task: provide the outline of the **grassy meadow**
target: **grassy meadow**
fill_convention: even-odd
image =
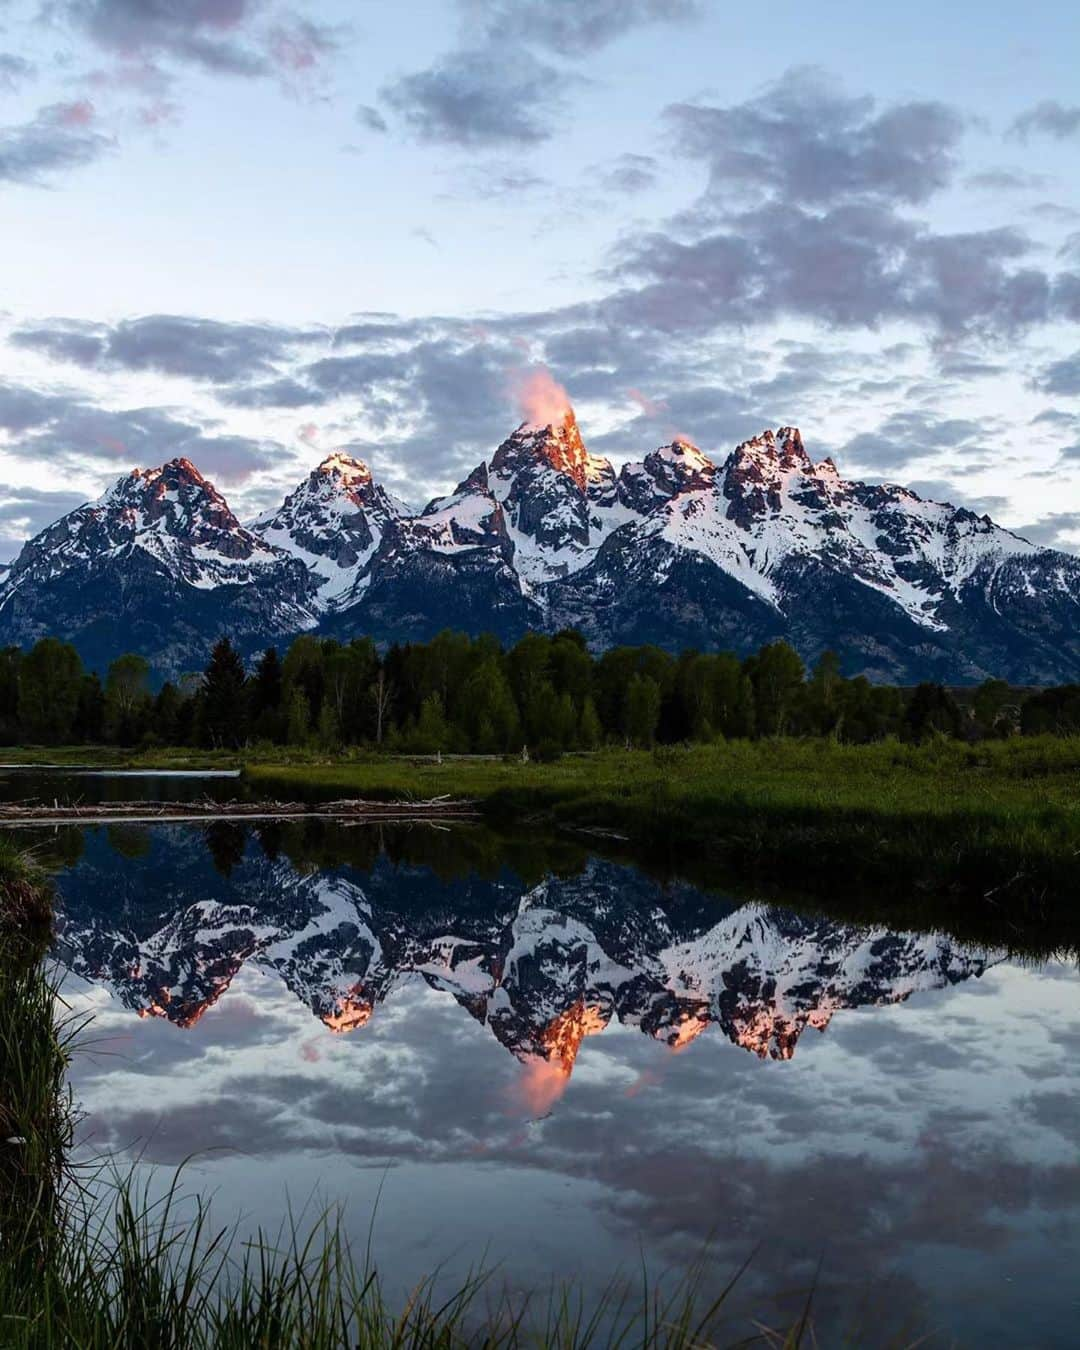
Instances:
[[[936,914],[982,912],[989,921],[1001,915],[1023,922],[1075,920],[1080,877],[1080,740],[1048,737],[990,741],[971,746],[944,739],[916,746],[893,742],[854,747],[823,740],[770,740],[566,756],[551,764],[476,759],[433,761],[360,757],[332,762],[248,763],[244,775],[252,790],[262,795],[468,797],[494,821],[545,824],[576,830],[616,833],[676,865],[755,885],[792,889],[825,898],[871,893],[881,901],[915,909],[931,901]]]

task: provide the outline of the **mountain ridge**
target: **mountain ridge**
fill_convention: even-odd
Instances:
[[[527,630],[578,627],[593,648],[648,641],[669,648],[748,651],[783,636],[809,661],[828,648],[839,652],[845,672],[908,684],[928,677],[961,684],[994,675],[1028,685],[1080,679],[1080,559],[1032,543],[967,508],[925,500],[905,487],[843,479],[831,457],[814,462],[795,426],[768,429],[738,445],[719,463],[683,436],[619,468],[588,452],[571,409],[559,420],[540,427],[523,422],[450,493],[414,511],[381,486],[366,463],[341,452],[328,456],[275,508],[242,525],[217,491],[187,459],[132,473],[31,540],[0,578],[0,640],[25,644],[50,631],[104,656],[128,649],[135,630],[146,654],[165,674],[200,663],[218,631],[228,631],[245,651],[311,629],[342,638],[369,634],[379,642],[426,640],[446,626],[514,641]]]

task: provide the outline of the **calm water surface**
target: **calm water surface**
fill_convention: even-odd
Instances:
[[[863,1314],[858,1344],[884,1344],[892,1332],[933,1333],[929,1345],[1074,1346],[1080,1306],[1080,981],[1072,964],[1027,965],[938,936],[859,929],[821,917],[718,896],[561,841],[499,836],[479,827],[382,831],[299,823],[92,827],[42,834],[40,845],[62,861],[58,944],[70,998],[95,1012],[94,1048],[76,1058],[72,1079],[86,1113],[86,1146],[169,1168],[195,1154],[189,1184],[213,1193],[216,1217],[276,1229],[288,1204],[340,1202],[362,1248],[379,1188],[374,1247],[383,1276],[400,1289],[441,1264],[451,1280],[487,1257],[514,1286],[535,1287],[569,1276],[599,1290],[617,1270],[680,1268],[709,1248],[710,1276],[719,1285],[753,1250],[757,1253],[731,1307],[731,1336],[796,1312],[819,1264],[818,1327],[825,1336]]]

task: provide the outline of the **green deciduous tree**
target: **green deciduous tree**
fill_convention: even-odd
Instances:
[[[55,638],[43,638],[24,656],[19,669],[19,718],[22,728],[31,739],[50,744],[59,744],[71,739],[77,713],[83,670],[81,661],[74,647]]]
[[[756,730],[762,735],[777,736],[785,734],[803,684],[804,670],[802,660],[787,642],[779,641],[767,645],[754,657],[747,661],[747,670],[754,692]]]
[[[626,738],[634,748],[651,748],[654,743],[661,710],[661,690],[657,681],[648,675],[636,674],[631,680],[626,691],[623,725]]]

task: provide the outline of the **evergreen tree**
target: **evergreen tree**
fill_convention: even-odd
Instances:
[[[319,717],[318,730],[318,740],[321,748],[332,751],[340,748],[342,739],[339,721],[334,702],[329,698],[325,698]]]
[[[202,695],[202,737],[205,744],[216,747],[238,747],[246,738],[246,716],[245,675],[242,662],[228,638],[222,638],[214,648],[206,672]]]
[[[21,731],[19,715],[19,672],[22,660],[22,654],[19,648],[11,646],[0,651],[0,744],[16,744],[21,738]]]
[[[593,750],[599,747],[603,739],[603,731],[594,701],[591,696],[587,696],[582,707],[579,726],[578,737],[581,748],[588,750]]]
[[[284,732],[283,703],[283,676],[282,667],[276,647],[268,647],[260,658],[249,685],[249,699],[252,731],[255,735],[272,740],[280,740]]]
[[[1007,735],[1016,728],[1019,715],[1010,687],[1006,681],[997,679],[987,679],[976,689],[973,699],[973,711],[980,733],[985,736]]]
[[[906,739],[920,741],[937,734],[956,737],[960,734],[963,720],[960,710],[954,699],[942,685],[925,681],[916,687],[904,715],[904,734]]]
[[[521,727],[517,707],[501,661],[493,654],[481,662],[465,682],[462,694],[462,703],[465,728],[469,734],[473,749],[482,753],[503,753],[519,747],[521,742]]]
[[[747,662],[748,674],[754,691],[755,723],[759,734],[771,736],[784,735],[803,685],[804,671],[803,662],[787,642],[779,641],[767,645],[754,657]]]
[[[106,733],[106,704],[105,693],[98,675],[94,672],[83,676],[80,686],[77,710],[73,733],[80,742],[88,744],[99,744],[104,741]]]
[[[414,738],[417,749],[427,753],[441,752],[447,748],[449,739],[449,728],[444,712],[441,694],[433,691],[423,700]]]
[[[806,689],[806,709],[808,729],[820,735],[828,735],[838,731],[843,717],[844,699],[844,681],[840,673],[840,660],[833,651],[825,651],[819,659]]]
[[[154,700],[150,718],[150,726],[155,737],[164,744],[170,745],[182,743],[180,732],[181,708],[183,701],[177,687],[171,682],[166,681]]]

